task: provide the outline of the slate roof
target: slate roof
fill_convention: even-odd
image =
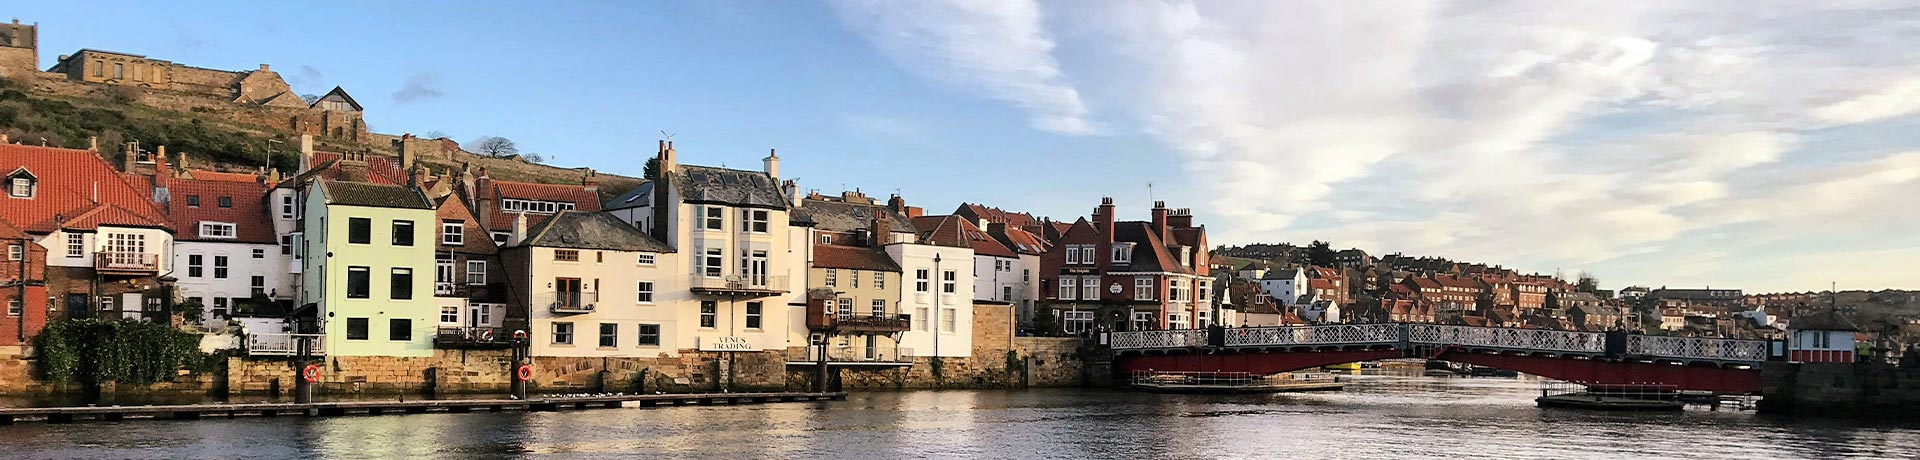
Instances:
[[[671,248],[612,215],[599,212],[561,211],[528,231],[528,238],[518,246],[528,246],[666,253],[674,252]]]
[[[1286,269],[1282,270],[1270,270],[1262,280],[1280,280],[1295,279],[1300,276],[1299,269]]]
[[[414,209],[434,209],[433,205],[418,190],[403,186],[329,180],[321,182],[328,204],[375,207]]]
[[[1134,251],[1130,264],[1126,267],[1110,266],[1109,271],[1122,272],[1166,272],[1190,274],[1191,270],[1181,265],[1175,255],[1169,252],[1167,246],[1153,229],[1151,223],[1139,221],[1114,222],[1115,235],[1113,239],[1117,242],[1132,242]]]
[[[814,267],[821,268],[850,269],[901,272],[901,268],[883,251],[876,248],[825,244],[814,244]]]
[[[984,219],[991,223],[1002,223],[1016,227],[1022,227],[1039,222],[1033,215],[1022,212],[1013,212],[993,207],[970,203],[963,203],[954,211],[954,215],[961,215],[973,219]]]
[[[32,198],[15,198],[0,192],[0,216],[26,232],[49,234],[62,228],[90,230],[100,225],[117,225],[166,228],[166,219],[161,210],[151,201],[150,190],[142,190],[91,151],[50,147],[3,144],[0,148],[0,173],[9,176],[25,171],[36,179],[36,193]]]
[[[269,189],[266,185],[252,182],[237,182],[220,180],[184,179],[168,179],[168,187],[171,198],[167,207],[169,220],[177,232],[176,241],[202,241],[256,243],[269,244],[277,243],[277,238],[270,220],[270,210],[266,202]],[[222,222],[235,224],[235,238],[202,238],[199,234],[200,222]],[[223,208],[219,206],[219,197],[228,197],[232,206]],[[198,196],[199,206],[189,206],[189,196]],[[196,179],[201,174],[194,171]]]
[[[1012,258],[1018,257],[1016,253],[990,236],[983,230],[973,224],[970,220],[957,216],[925,216],[913,218],[916,228],[920,229],[920,239],[922,243],[942,246],[971,248],[978,255]]]
[[[786,210],[789,206],[778,184],[774,179],[763,172],[690,165],[681,165],[669,176],[682,200],[689,203],[708,203],[732,206],[768,208]]]
[[[397,185],[406,183],[406,173],[396,158],[379,154],[365,154],[366,175],[362,176],[358,171],[352,171],[341,162],[343,154],[331,152],[315,152],[313,156],[314,163],[325,167],[316,167],[312,170],[319,170],[319,178],[337,181],[368,182],[379,184]]]
[[[920,233],[911,219],[882,205],[869,205],[826,200],[804,199],[802,206],[792,210],[794,215],[822,230],[840,232],[851,232],[857,230],[870,228],[875,212],[881,212],[889,218],[890,232]]]
[[[307,105],[309,109],[317,106],[319,102],[327,100],[337,95],[339,99],[343,100],[353,107],[355,111],[363,111],[363,107],[339,86],[336,86],[325,95],[317,99],[312,103]]]
[[[637,207],[651,204],[650,200],[646,198],[654,188],[655,182],[646,180],[634,188],[603,203],[603,210],[613,210]]]

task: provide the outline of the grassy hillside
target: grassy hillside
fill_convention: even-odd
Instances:
[[[221,170],[252,170],[264,164],[288,172],[296,170],[298,142],[290,133],[272,128],[236,123],[208,114],[161,109],[136,102],[139,91],[115,89],[101,92],[98,96],[61,96],[36,92],[30,86],[0,78],[0,132],[8,135],[12,142],[82,149],[89,148],[89,138],[95,136],[109,160],[118,165],[123,155],[121,143],[138,140],[146,150],[165,145],[170,153],[185,152],[191,154],[194,167]],[[485,166],[497,179],[547,183],[580,183],[582,170],[529,163],[517,159],[471,156],[462,158],[476,168]],[[603,200],[627,191],[641,183],[640,179],[615,175],[599,174]],[[316,139],[318,149],[332,151],[370,151],[393,155],[390,145],[347,143],[326,139]],[[458,165],[427,161],[428,167],[452,168]]]

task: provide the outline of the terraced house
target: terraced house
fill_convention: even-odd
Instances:
[[[308,188],[303,219],[306,254],[302,285],[302,304],[313,303],[325,336],[325,352],[330,356],[384,356],[423,357],[433,355],[432,339],[439,314],[432,296],[437,231],[431,228],[436,221],[435,208],[419,190],[405,186],[322,180]]]
[[[5,219],[47,249],[45,284],[50,309],[62,311],[56,316],[85,317],[145,318],[166,321],[171,304],[173,261],[173,227],[155,201],[155,191],[150,184],[137,185],[148,178],[118,172],[94,151],[8,144],[0,146],[0,173],[6,189],[0,196],[0,219]]]
[[[1162,201],[1154,204],[1151,221],[1116,221],[1114,200],[1104,197],[1090,220],[1082,219],[1073,224],[1042,259],[1042,293],[1053,305],[1067,329],[1147,330],[1200,328],[1212,323],[1213,312],[1205,228],[1193,225],[1190,211],[1167,209]]]
[[[527,310],[533,356],[599,357],[603,356],[664,357],[678,356],[681,312],[695,300],[691,292],[680,287],[679,256],[670,247],[611,215],[597,212],[560,211],[531,229],[522,241],[503,250],[502,259],[509,267],[511,290],[526,293],[527,303],[519,307]]]

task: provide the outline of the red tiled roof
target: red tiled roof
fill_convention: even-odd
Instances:
[[[385,185],[398,185],[406,183],[406,173],[398,162],[397,158],[376,154],[369,154],[364,157],[368,174],[366,177],[352,177],[348,172],[345,165],[337,162],[321,173],[320,177],[328,180],[362,182],[368,182]],[[321,165],[342,159],[343,154],[330,152],[315,152],[313,156],[313,165]]]
[[[1313,278],[1308,281],[1308,287],[1311,289],[1323,289],[1332,290],[1336,289],[1330,280],[1321,278]]]
[[[1047,252],[1047,243],[1040,237],[1020,228],[1008,226],[1002,235],[1001,243],[1010,249],[1023,254],[1041,254]]]
[[[26,145],[0,145],[0,174],[11,175],[23,169],[37,180],[35,196],[29,199],[15,198],[0,192],[0,216],[27,232],[50,233],[61,228],[92,229],[100,225],[115,225],[165,227],[166,220],[150,198],[151,190],[141,190],[91,151]],[[81,221],[77,218],[92,211],[87,220]],[[65,218],[66,222],[56,222],[55,217]]]
[[[824,244],[814,244],[814,266],[820,268],[850,269],[900,272],[900,268],[886,253],[875,248]]]
[[[255,183],[259,181],[259,175],[251,173],[235,173],[211,171],[196,171],[188,172],[194,180],[209,181],[232,182]]]
[[[271,223],[266,197],[270,189],[266,184],[197,179],[201,173],[195,172],[196,179],[168,179],[169,196],[168,217],[177,233],[176,241],[229,241],[251,243],[276,243],[276,236]],[[236,227],[235,238],[200,238],[199,227],[202,221],[232,223]],[[230,197],[231,207],[224,208],[219,206],[219,197]],[[189,206],[189,196],[197,196],[199,206]]]
[[[548,184],[491,180],[489,186],[479,191],[483,197],[492,198],[491,202],[494,209],[489,210],[488,230],[503,231],[513,228],[513,222],[518,214],[504,212],[501,207],[504,199],[514,199],[574,203],[575,210],[591,212],[599,211],[601,207],[598,195],[581,185]],[[527,224],[530,229],[547,219],[551,215],[527,213]]]
[[[1037,221],[1031,214],[1020,212],[1011,212],[978,204],[964,203],[953,213],[957,215],[965,215],[971,218],[984,219],[990,223],[1002,223],[1016,227],[1026,226]]]
[[[959,216],[948,215],[946,216],[928,216],[914,217],[912,221],[915,228],[921,232],[920,238],[923,243],[953,247],[969,247],[978,255],[1014,258],[1017,254],[968,220]]]

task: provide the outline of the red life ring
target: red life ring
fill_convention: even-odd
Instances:
[[[480,340],[483,342],[492,342],[494,338],[494,332],[490,329],[483,329],[480,333]]]
[[[532,376],[532,370],[530,365],[522,365],[517,368],[516,374],[521,381],[530,381]]]
[[[320,374],[320,369],[317,365],[309,364],[302,369],[302,375],[306,382],[311,383],[315,383],[318,381]]]

